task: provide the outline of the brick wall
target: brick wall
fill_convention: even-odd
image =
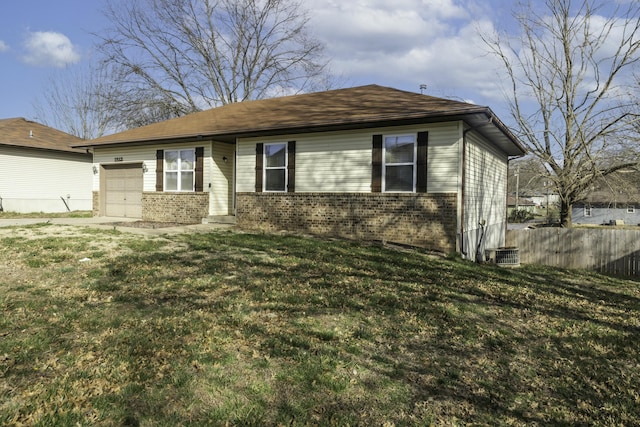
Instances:
[[[365,240],[383,240],[422,247],[447,253],[456,251],[457,211],[457,197],[455,193],[432,194],[383,194],[361,193],[297,193],[293,194],[273,193],[237,193],[237,223],[240,228],[270,231],[285,230],[315,234]]]
[[[93,216],[99,216],[100,214],[100,193],[97,191],[93,191],[92,194],[92,212]]]
[[[143,220],[150,221],[187,223],[200,223],[202,219],[207,217],[209,213],[209,192],[180,193],[170,193],[144,192],[142,196],[142,204]]]

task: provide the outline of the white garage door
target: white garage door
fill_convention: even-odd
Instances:
[[[124,164],[122,165],[103,165],[104,170],[105,212],[105,216],[115,217],[142,218],[143,173],[141,164]]]

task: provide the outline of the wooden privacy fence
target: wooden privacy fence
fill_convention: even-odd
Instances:
[[[616,275],[635,276],[640,276],[640,231],[624,229],[604,228],[593,229],[579,228],[540,228],[534,229],[508,230],[506,236],[506,246],[519,248],[520,264],[536,264],[569,268],[587,269]]]

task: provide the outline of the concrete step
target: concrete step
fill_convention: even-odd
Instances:
[[[211,215],[203,219],[202,222],[204,224],[236,224],[236,219],[235,215]]]

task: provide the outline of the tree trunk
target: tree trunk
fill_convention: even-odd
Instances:
[[[561,197],[560,218],[560,223],[562,227],[569,228],[572,226],[572,202],[568,201]]]

